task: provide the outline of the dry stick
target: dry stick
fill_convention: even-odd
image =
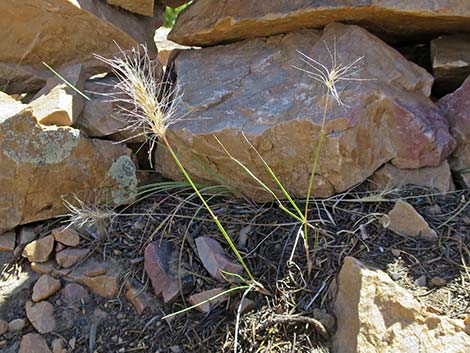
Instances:
[[[329,335],[324,326],[317,320],[313,318],[304,316],[279,315],[269,319],[265,322],[259,327],[259,331],[263,331],[277,324],[309,324],[313,326],[318,334],[322,335],[322,338],[327,339]]]

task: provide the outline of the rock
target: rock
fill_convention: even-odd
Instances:
[[[63,200],[73,203],[78,196],[84,203],[91,202],[95,205],[104,204],[121,204],[132,201],[135,195],[137,180],[135,174],[135,166],[131,159],[131,151],[124,146],[108,141],[89,140],[78,130],[66,127],[47,127],[37,124],[30,111],[25,111],[6,119],[0,119],[0,180],[0,232],[13,229],[17,225],[50,218],[67,213]]]
[[[240,301],[238,300],[234,302],[233,303],[231,307],[232,312],[236,315],[240,310],[240,314],[244,314],[245,313],[255,309],[256,307],[256,303],[252,300],[248,298],[245,298],[242,303],[242,305],[240,308]]]
[[[26,105],[18,101],[6,94],[0,91],[0,108],[1,106],[0,115],[0,121],[9,117],[15,115],[19,113],[27,107]]]
[[[52,304],[46,301],[41,301],[41,302],[34,304],[30,302],[27,302],[25,308],[28,319],[37,331],[42,334],[51,332],[56,329],[56,321],[54,315],[54,308]]]
[[[154,0],[106,0],[108,4],[120,7],[131,12],[142,15],[152,17],[154,14]]]
[[[313,310],[313,317],[321,323],[325,328],[328,332],[334,332],[334,330],[336,322],[334,317],[325,310],[317,308]]]
[[[223,273],[226,272],[237,274],[243,273],[243,267],[239,264],[234,262],[227,257],[223,248],[215,239],[204,236],[195,239],[198,255],[203,265],[212,277],[219,280],[224,280],[224,276],[231,276]]]
[[[334,306],[334,311],[337,318],[337,331],[333,338],[333,353],[359,353],[378,352],[397,353],[418,351],[423,353],[446,352],[467,352],[470,348],[470,337],[464,330],[463,320],[457,320],[427,312],[417,300],[407,291],[395,283],[382,271],[369,269],[357,260],[351,257],[346,257],[344,263],[337,280],[337,291]]]
[[[25,245],[31,242],[37,238],[37,234],[34,229],[34,227],[30,225],[25,225],[27,226],[22,226],[19,231],[19,244],[21,245]]]
[[[113,298],[118,294],[119,288],[117,275],[112,275],[108,274],[94,277],[88,277],[84,276],[77,279],[77,282],[84,285],[88,287],[91,292],[99,296],[107,298]]]
[[[134,281],[130,281],[126,281],[126,286],[127,290],[125,295],[127,299],[131,302],[135,309],[138,314],[141,315],[147,310],[155,307],[155,303],[153,302],[154,298],[150,296],[144,287]]]
[[[53,249],[54,243],[54,238],[50,235],[34,241],[25,246],[21,256],[28,258],[29,262],[46,262]]]
[[[78,284],[74,283],[69,283],[62,289],[61,293],[61,297],[64,303],[71,305],[81,302],[87,302],[90,298],[90,297],[87,290],[82,286]]]
[[[358,64],[360,72],[357,77],[367,81],[338,82],[337,86],[345,107],[329,100],[325,128],[326,132],[312,194],[318,197],[326,197],[346,190],[366,179],[381,166],[388,162],[401,169],[413,169],[441,165],[455,147],[455,142],[449,134],[446,120],[429,98],[433,79],[427,72],[406,60],[397,52],[361,28],[336,23],[327,26],[323,34],[313,30],[304,30],[267,38],[250,40],[228,45],[180,52],[174,61],[178,89],[184,94],[176,114],[183,117],[169,129],[168,139],[179,154],[181,161],[195,181],[205,184],[221,183],[257,201],[271,200],[272,196],[263,190],[258,183],[232,161],[213,137],[217,137],[232,155],[243,163],[260,179],[282,197],[281,193],[259,157],[249,146],[242,134],[246,136],[262,156],[293,197],[306,197],[311,167],[319,137],[325,100],[324,86],[293,66],[308,69],[297,50],[328,66],[331,59],[325,43],[333,50],[336,46],[337,62],[346,65],[364,56]],[[157,149],[156,169],[168,178],[181,179],[181,173],[166,149]]]
[[[445,286],[447,283],[447,281],[443,278],[436,276],[431,278],[430,283],[432,287],[440,288]]]
[[[155,31],[154,40],[157,46],[158,50],[158,60],[163,66],[167,66],[171,53],[176,50],[181,50],[190,49],[191,47],[181,45],[171,41],[167,38],[171,28],[161,27]]]
[[[5,321],[0,319],[0,336],[4,334],[8,331],[8,323]]]
[[[160,240],[151,243],[145,248],[144,265],[145,270],[151,281],[154,292],[157,297],[163,297],[164,302],[168,303],[174,300],[180,293],[180,282],[181,280],[183,294],[192,288],[192,277],[179,272],[178,265],[178,254],[171,244],[164,240]],[[181,279],[177,279],[179,275]]]
[[[49,274],[55,269],[55,265],[53,261],[47,261],[49,262],[42,263],[32,262],[31,265],[31,269],[35,272],[41,274]]]
[[[64,245],[73,247],[78,246],[78,245],[80,241],[80,236],[78,232],[72,228],[70,227],[60,227],[60,228],[53,229],[51,233],[56,241]]]
[[[164,6],[168,6],[174,8],[176,8],[188,2],[188,0],[164,0],[160,1],[162,2]]]
[[[243,0],[227,3],[215,0],[199,0],[180,13],[170,36],[171,40],[186,45],[207,46],[225,42],[289,32],[303,28],[321,28],[332,22],[345,22],[358,24],[390,40],[405,39],[431,39],[442,33],[470,32],[470,7],[467,2],[450,0],[425,0],[402,2],[383,0],[369,0],[365,2],[359,0],[331,2],[327,1],[294,0],[272,1],[254,4],[251,0]]]
[[[207,300],[209,300],[209,302],[200,305],[194,308],[201,312],[206,313],[210,312],[212,306],[219,304],[228,300],[228,295],[223,295],[218,297],[214,299],[209,299],[222,293],[224,290],[224,288],[216,288],[198,293],[192,295],[188,298],[188,302],[192,305],[196,305]]]
[[[52,353],[67,353],[67,351],[64,347],[64,343],[62,339],[58,338],[57,338],[53,340],[52,345]]]
[[[14,231],[10,231],[0,235],[0,251],[13,251],[15,248],[16,235]]]
[[[414,282],[416,286],[422,287],[426,287],[427,285],[427,279],[425,275],[423,275],[419,277],[414,281],[416,282]]]
[[[28,65],[14,64],[0,62],[0,87],[5,93],[12,94],[18,94],[36,92],[42,88],[46,83],[47,79],[54,75],[44,67],[43,69],[38,69]]]
[[[23,319],[14,319],[8,323],[8,330],[11,332],[16,332],[20,331],[24,328],[25,324],[25,320]]]
[[[66,249],[61,251],[57,253],[56,254],[56,261],[58,265],[64,268],[67,268],[72,266],[76,264],[80,261],[86,256],[88,255],[89,251],[89,249],[68,248]]]
[[[388,228],[395,233],[401,235],[419,238],[422,238],[429,241],[435,241],[439,238],[436,233],[419,213],[415,210],[413,206],[406,202],[401,200],[397,200],[394,207],[382,221],[384,227]]]
[[[465,81],[461,87],[454,92],[442,98],[438,103],[439,108],[443,111],[449,123],[451,134],[457,142],[457,147],[449,159],[451,169],[459,176],[464,187],[470,188],[470,75]]]
[[[60,243],[56,243],[55,250],[56,254],[57,253],[67,248],[66,247],[66,246]]]
[[[30,333],[23,336],[21,341],[20,348],[18,353],[52,353],[43,337],[41,335],[34,333]]]
[[[135,47],[140,43],[145,43],[148,47],[150,52],[157,53],[152,40],[154,31],[163,21],[163,12],[156,13],[157,17],[144,17],[125,12],[118,8],[110,6],[103,1],[35,0],[25,0],[19,3],[15,0],[3,0],[0,5],[0,12],[4,16],[0,27],[1,33],[8,33],[0,47],[0,62],[27,65],[37,69],[43,69],[42,61],[55,68],[68,64],[82,63],[87,67],[98,65],[93,55],[97,54],[106,56],[116,53],[117,45],[124,50]],[[15,76],[12,81],[17,81]],[[24,23],[28,24],[25,29]]]
[[[470,35],[462,34],[441,36],[431,41],[431,52],[433,71],[435,79],[434,89],[437,94],[442,95],[455,91],[464,81],[470,74]]]
[[[416,169],[399,169],[389,162],[375,172],[370,178],[373,187],[385,188],[396,187],[401,187],[407,185],[415,185],[435,189],[443,193],[451,191],[455,189],[449,164],[446,160],[440,166],[434,167],[427,167]]]
[[[122,141],[138,143],[141,148],[141,142],[145,141],[145,136],[138,136],[142,131],[132,131],[132,121],[128,114],[123,113],[123,109],[131,109],[124,104],[116,100],[121,96],[125,98],[116,87],[118,81],[116,77],[105,77],[103,78],[96,78],[86,81],[85,86],[85,92],[89,99],[85,104],[84,109],[77,122],[76,126],[86,133],[88,137],[104,137],[116,141]],[[155,80],[159,81],[163,73],[161,64],[155,62]]]
[[[50,275],[44,274],[38,280],[35,284],[33,288],[32,301],[34,302],[38,302],[49,297],[55,293],[60,289],[60,281],[51,277]]]
[[[63,77],[68,83],[64,82],[61,78],[57,77],[50,78],[47,82],[45,87],[37,93],[29,105],[33,111],[33,115],[39,123],[46,125],[71,126],[75,123],[78,117],[82,111],[84,106],[84,98],[76,89],[83,93],[86,78],[84,68],[80,63],[75,65],[58,70],[61,77]],[[71,84],[74,88],[70,87]]]

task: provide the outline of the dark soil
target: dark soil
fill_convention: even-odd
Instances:
[[[180,269],[194,277],[192,293],[223,286],[228,289],[238,284],[214,281],[204,269],[195,251],[194,238],[204,235],[218,239],[231,257],[230,250],[207,213],[189,190],[179,189],[155,194],[123,211],[121,216],[113,217],[106,237],[97,237],[91,227],[88,232],[82,231],[84,246],[94,249],[94,256],[107,261],[112,258],[120,265],[122,281],[130,279],[139,283],[151,299],[143,314],[139,316],[130,302],[123,296],[110,300],[94,297],[89,304],[71,308],[61,303],[59,293],[48,300],[56,305],[59,327],[56,333],[43,335],[49,342],[60,336],[66,343],[72,338],[76,338],[75,352],[90,352],[90,337],[96,329],[95,340],[91,340],[93,352],[234,352],[235,332],[238,332],[238,352],[328,352],[330,343],[315,327],[317,318],[330,334],[334,333],[334,327],[329,327],[326,313],[331,313],[330,288],[345,256],[354,256],[367,264],[384,270],[401,285],[410,290],[431,311],[460,319],[470,313],[470,193],[461,191],[443,195],[418,187],[380,194],[357,190],[312,203],[311,217],[318,231],[310,233],[310,253],[313,263],[311,274],[307,273],[307,262],[302,240],[293,248],[300,226],[274,204],[259,205],[243,200],[229,200],[220,195],[211,198],[210,203],[231,236],[255,277],[265,288],[264,293],[253,291],[247,293],[245,299],[253,301],[253,309],[242,314],[237,328],[236,313],[243,291],[233,292],[228,302],[213,307],[210,313],[204,314],[194,310],[177,315],[171,319],[161,320],[163,316],[187,307],[186,296],[182,296],[171,305],[164,305],[155,297],[143,267],[143,254],[146,244],[162,238],[169,240],[180,250]],[[399,197],[411,203],[439,234],[439,241],[435,243],[399,236],[383,228],[380,221],[383,214],[388,212]],[[7,320],[25,316],[24,305],[19,305],[18,297],[9,297],[0,307],[0,318]],[[21,334],[8,334],[0,338],[0,351],[16,353]],[[2,281],[15,277],[13,264],[28,268],[28,261],[16,260],[3,265]],[[441,289],[430,285],[430,279],[436,276],[447,282]],[[423,275],[429,284],[421,288],[415,281]],[[29,324],[22,333],[35,331]]]

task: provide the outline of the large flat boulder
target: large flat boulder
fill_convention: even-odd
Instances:
[[[200,0],[195,2],[181,13],[169,38],[173,41],[186,45],[207,46],[219,43],[287,32],[303,28],[321,28],[334,21],[346,23],[358,24],[379,35],[391,40],[415,38],[430,39],[442,34],[460,32],[470,32],[470,2],[460,0],[423,0],[405,1],[383,0],[282,0],[262,1],[242,0],[236,1]]]
[[[0,233],[12,229],[18,225],[49,218],[66,213],[63,200],[73,202],[75,195],[86,202],[116,204],[120,204],[132,201],[135,195],[136,182],[135,167],[131,159],[131,152],[125,146],[106,141],[92,140],[87,138],[78,130],[69,127],[45,126],[38,124],[29,108],[6,116],[0,116]]]
[[[334,304],[334,309],[337,320],[337,330],[333,340],[333,353],[367,353],[371,352],[382,353],[420,352],[425,353],[450,352],[470,352],[470,336],[465,331],[464,321],[436,315],[426,311],[422,305],[414,298],[412,294],[394,282],[387,274],[382,271],[369,268],[353,257],[346,257],[342,268],[337,279],[337,292]]]
[[[163,23],[163,12],[159,11],[157,17],[144,17],[123,11],[117,7],[110,6],[105,1],[97,0],[23,0],[19,2],[15,0],[2,0],[0,4],[0,13],[2,17],[0,24],[0,30],[3,36],[0,46],[0,62],[16,65],[26,65],[38,69],[43,69],[42,61],[56,68],[66,64],[81,63],[88,67],[99,64],[93,59],[93,54],[108,55],[118,52],[117,44],[123,49],[129,49],[141,43],[147,43],[150,53],[157,53],[153,40],[153,35],[156,28]],[[18,81],[22,76],[15,76],[9,79],[12,85],[19,85]],[[8,92],[8,88],[2,87],[1,89]]]
[[[446,120],[429,98],[433,79],[425,70],[406,60],[396,51],[360,27],[331,23],[323,33],[313,30],[304,30],[267,38],[254,39],[228,45],[181,52],[174,61],[177,78],[176,85],[183,95],[177,114],[184,117],[169,129],[168,137],[193,177],[203,183],[222,183],[256,199],[265,199],[267,194],[261,191],[258,184],[231,160],[214,138],[215,135],[233,156],[240,160],[255,174],[276,191],[276,187],[261,160],[245,140],[242,133],[247,137],[292,194],[299,197],[306,195],[310,171],[321,128],[326,91],[324,85],[292,66],[313,69],[301,61],[300,51],[326,65],[330,65],[330,52],[336,51],[336,62],[346,65],[363,56],[358,65],[362,71],[353,76],[366,81],[341,81],[336,84],[344,106],[339,105],[330,97],[325,128],[327,134],[323,145],[313,194],[322,197],[346,190],[369,177],[378,168],[388,162],[399,168],[411,169],[440,165],[455,147],[455,142],[449,134]],[[158,148],[156,168],[167,177],[179,179],[181,174],[164,148]]]
[[[454,92],[443,97],[438,103],[438,105],[444,113],[449,122],[450,130],[451,134],[457,142],[457,147],[449,159],[450,165],[453,170],[457,175],[464,187],[470,188],[470,75],[462,85]]]

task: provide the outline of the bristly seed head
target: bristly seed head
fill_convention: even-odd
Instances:
[[[364,58],[364,55],[347,64],[341,64],[337,62],[336,40],[334,38],[333,53],[329,48],[325,41],[324,43],[330,57],[330,65],[328,66],[318,61],[298,50],[297,51],[301,56],[301,61],[308,65],[313,70],[309,70],[295,66],[293,67],[305,73],[310,77],[324,85],[327,89],[327,94],[332,96],[338,104],[344,108],[349,107],[342,102],[340,95],[336,84],[341,81],[366,81],[369,79],[362,79],[353,77],[363,69],[358,66],[360,61]]]
[[[119,49],[120,54],[112,59],[96,55],[97,58],[111,67],[118,80],[115,86],[115,92],[109,95],[110,101],[117,102],[122,114],[127,117],[128,126],[124,130],[132,131],[134,135],[126,140],[133,139],[143,135],[150,143],[149,160],[157,140],[165,136],[168,127],[183,118],[177,114],[177,108],[182,96],[175,88],[171,89],[171,83],[161,80],[159,74],[159,62],[151,59],[145,46],[141,47],[126,51]]]

